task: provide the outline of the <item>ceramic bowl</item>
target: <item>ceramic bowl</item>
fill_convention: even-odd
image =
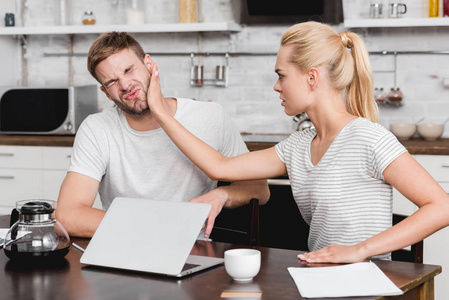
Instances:
[[[405,123],[393,123],[395,124],[390,124],[390,131],[400,140],[407,140],[411,138],[414,134],[416,130],[417,126],[415,124]]]
[[[445,125],[441,124],[421,123],[423,124],[418,124],[417,128],[418,134],[426,140],[436,140],[442,136],[444,130],[444,126]]]
[[[260,251],[253,249],[233,249],[225,251],[224,259],[225,269],[229,276],[230,276],[236,281],[244,282],[247,281],[251,281],[258,273],[260,269],[261,261],[261,255]]]

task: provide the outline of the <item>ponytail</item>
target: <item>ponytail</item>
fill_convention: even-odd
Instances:
[[[354,115],[366,118],[374,122],[378,122],[378,116],[379,114],[377,105],[374,100],[373,91],[373,79],[371,66],[366,48],[361,38],[357,34],[350,32],[342,32],[339,36],[346,36],[350,42],[346,45],[351,51],[354,62],[354,74],[352,82],[345,89],[345,105],[348,112]],[[342,38],[343,46],[344,43]]]

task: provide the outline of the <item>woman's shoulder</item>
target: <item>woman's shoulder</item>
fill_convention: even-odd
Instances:
[[[361,117],[356,119],[351,122],[350,126],[348,126],[348,133],[349,131],[352,136],[361,136],[380,137],[385,135],[386,134],[390,133],[391,132],[381,125],[381,124],[373,122],[367,119]]]
[[[351,145],[357,147],[367,147],[370,149],[377,147],[376,145],[387,144],[399,144],[399,141],[397,139],[390,131],[380,124],[372,122],[364,118],[358,118],[353,121],[346,129],[347,129],[344,134],[339,141],[346,145]]]
[[[294,145],[305,144],[310,143],[310,142],[316,135],[316,130],[313,128],[307,128],[305,129],[300,131],[296,131],[290,134],[290,136],[280,143],[289,144],[296,144]]]

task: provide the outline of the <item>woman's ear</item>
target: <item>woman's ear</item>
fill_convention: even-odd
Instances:
[[[320,73],[318,69],[316,68],[311,68],[310,70],[309,68],[308,74],[307,72],[308,77],[307,79],[310,86],[311,86],[312,90],[316,89],[317,86],[320,79]]]

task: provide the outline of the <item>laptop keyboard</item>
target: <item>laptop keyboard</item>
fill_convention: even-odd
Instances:
[[[185,263],[185,264],[181,272],[183,272],[194,268],[199,266],[201,265],[195,264]]]

